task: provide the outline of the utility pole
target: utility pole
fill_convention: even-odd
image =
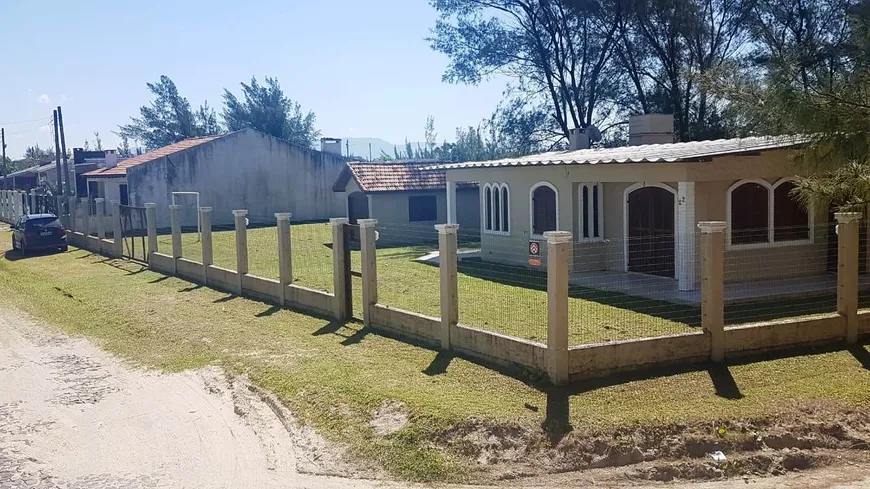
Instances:
[[[57,181],[60,186],[61,190],[63,186],[63,178],[61,165],[60,152],[58,122],[58,110],[53,111],[54,134],[55,152],[56,165]],[[60,193],[63,193],[62,189]]]
[[[349,146],[349,140],[347,140],[345,141],[346,145],[346,155],[344,155],[348,158],[350,157]]]
[[[64,177],[68,183],[65,191],[61,191],[66,195],[77,195],[77,187],[74,174],[71,179],[69,170],[65,142],[65,136],[63,122],[62,111],[61,106],[57,106],[57,111],[60,136],[60,144],[62,155]]]
[[[0,128],[0,148],[2,148],[2,162],[3,176],[3,180],[4,184],[3,186],[4,190],[8,190],[7,173],[8,173],[6,161],[6,153],[5,132],[5,128]]]
[[[369,161],[372,161],[372,145],[373,144],[369,143]]]

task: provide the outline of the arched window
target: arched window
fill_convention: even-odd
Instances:
[[[796,185],[792,180],[783,180],[774,186],[773,198],[774,220],[774,242],[808,240],[810,237],[809,214],[790,194]]]
[[[485,211],[485,230],[489,231],[492,230],[492,188],[487,184],[484,191]]]
[[[501,190],[502,194],[502,225],[501,230],[506,233],[510,232],[509,217],[509,191],[507,185],[503,185]]]
[[[730,211],[731,245],[765,243],[769,243],[769,197],[769,187],[763,183],[754,181],[740,184],[730,190]]]
[[[558,219],[557,192],[554,186],[546,182],[541,182],[532,187],[531,194],[531,226],[532,234],[537,235],[541,235],[546,231],[556,231]]]
[[[500,187],[496,185],[493,189],[493,207],[494,211],[493,228],[494,231],[501,231],[501,209]]]

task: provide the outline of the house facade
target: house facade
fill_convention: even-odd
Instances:
[[[185,140],[120,162],[115,166],[103,168],[86,173],[89,188],[96,188],[97,196],[135,206],[157,203],[159,227],[169,227],[168,206],[173,203],[173,192],[198,193],[199,205],[213,208],[213,223],[216,227],[233,225],[232,209],[248,209],[250,223],[274,223],[274,212],[292,212],[294,221],[314,221],[342,215],[345,209],[345,202],[332,192],[332,185],[346,161],[339,155],[302,147],[251,129],[245,129],[234,133]],[[197,221],[195,195],[177,196],[176,202],[183,203],[181,217],[183,226],[195,226]]]
[[[408,243],[417,239],[431,239],[435,234],[434,224],[446,223],[448,219],[448,206],[446,188],[446,173],[442,171],[423,171],[425,167],[431,166],[435,162],[403,161],[384,162],[348,162],[334,183],[333,190],[344,202],[346,215],[354,225],[361,218],[378,218],[382,239],[391,237],[390,228],[395,239],[403,238],[400,234],[404,230]],[[456,203],[456,219],[464,229],[471,230],[476,234],[480,226],[479,193],[476,182],[468,182],[461,185],[455,193]]]
[[[700,236],[696,225],[702,221],[725,221],[728,225],[726,234],[725,277],[728,282],[817,275],[830,269],[830,244],[835,243],[828,209],[805,210],[790,194],[796,174],[789,157],[801,141],[791,138],[747,138],[743,139],[657,144],[555,152],[512,159],[435,166],[440,171],[446,171],[448,202],[461,182],[478,182],[481,190],[481,257],[485,260],[522,265],[527,265],[529,241],[539,241],[546,256],[545,231],[570,231],[574,238],[572,272],[603,271],[628,272],[674,278],[683,292],[698,289],[700,270]]]

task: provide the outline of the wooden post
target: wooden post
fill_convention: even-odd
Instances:
[[[332,228],[333,246],[333,273],[335,309],[334,314],[336,319],[340,321],[345,321],[350,319],[352,315],[352,305],[350,271],[348,265],[348,261],[345,255],[349,253],[346,240],[347,232],[346,227],[349,221],[347,218],[330,218],[330,224]]]
[[[281,287],[281,304],[286,306],[287,298],[287,286],[291,284],[293,280],[292,273],[292,261],[291,246],[290,225],[291,213],[275,213],[277,224],[278,252],[279,264],[279,280]]]
[[[458,241],[457,237],[459,224],[453,223],[435,225],[439,238],[439,263],[440,285],[441,330],[440,335],[442,350],[449,351],[451,347],[450,331],[458,324],[459,316],[458,293],[458,260],[457,255]]]
[[[152,254],[158,252],[157,220],[156,203],[145,203],[146,213],[146,224],[148,241],[147,242],[147,256],[149,261]]]
[[[213,265],[213,253],[212,230],[212,207],[199,207],[199,217],[201,233],[202,261],[204,268],[204,281],[208,285],[208,276],[209,266]]]
[[[570,370],[568,350],[568,301],[570,258],[572,253],[572,233],[563,231],[553,231],[544,233],[547,239],[547,282],[548,304],[548,333],[547,340],[548,372],[551,382],[555,385],[564,385],[570,382]]]
[[[172,257],[176,259],[183,257],[183,250],[180,220],[180,215],[181,205],[169,205],[171,231]]]
[[[233,210],[235,226],[237,265],[238,282],[237,289],[238,294],[241,295],[243,287],[243,276],[247,274],[249,270],[247,240],[247,210]]]
[[[112,203],[113,219],[112,217],[113,225],[114,247],[113,251],[116,258],[121,258],[123,255],[123,238],[121,209],[120,202],[114,200]]]
[[[702,259],[702,274],[701,297],[702,326],[704,330],[710,337],[710,359],[714,362],[722,362],[725,358],[726,350],[724,324],[724,249],[726,222],[722,221],[705,221],[697,224],[701,231]]]
[[[858,314],[857,316],[859,289],[859,221],[862,214],[855,212],[839,212],[834,214],[837,221],[838,249],[837,311],[844,321],[846,328],[846,340],[848,344],[856,344],[858,340]]]
[[[379,220],[375,219],[359,219],[358,223],[360,227],[362,290],[364,327],[371,327],[372,310],[378,299],[377,258],[377,235],[376,226]]]

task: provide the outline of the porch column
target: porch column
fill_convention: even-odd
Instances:
[[[570,259],[572,251],[572,233],[563,231],[544,232],[547,239],[547,261],[548,327],[547,342],[548,374],[551,382],[555,385],[566,385],[570,380],[568,316],[569,278]]]
[[[447,224],[457,224],[456,203],[456,182],[448,181],[446,185],[447,205]]]
[[[837,221],[838,251],[837,311],[844,320],[846,327],[846,339],[848,344],[856,344],[858,339],[858,318],[857,314],[858,304],[859,278],[859,256],[858,247],[859,243],[858,234],[861,213],[853,212],[838,212],[834,214]]]
[[[695,205],[695,182],[678,182],[678,195],[676,251],[676,274],[678,281],[678,287],[680,291],[688,291],[696,289],[696,270]]]
[[[724,249],[726,221],[706,221],[698,223],[702,236],[702,277],[701,298],[702,328],[710,337],[710,357],[713,362],[720,362],[724,360],[726,350],[724,324]]]

